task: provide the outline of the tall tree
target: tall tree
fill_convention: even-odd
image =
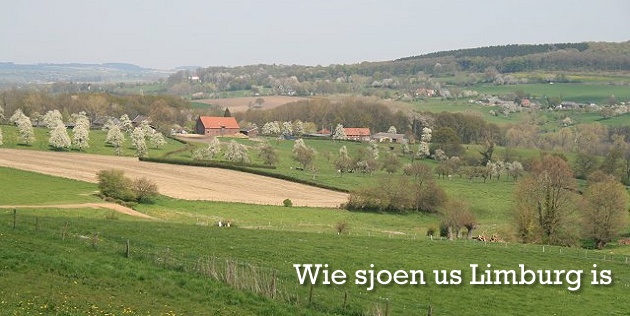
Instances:
[[[259,156],[264,161],[262,162],[266,165],[273,165],[277,163],[278,162],[278,158],[277,154],[275,150],[271,145],[267,144],[264,145],[259,148]]]
[[[61,150],[71,148],[72,144],[71,140],[67,132],[66,126],[62,123],[63,124],[58,124],[52,128],[50,132],[49,145],[50,146],[57,150]]]
[[[340,174],[340,176],[344,174],[345,173],[349,172],[352,167],[353,163],[352,159],[350,158],[348,154],[347,148],[344,144],[339,150],[339,155],[335,161],[335,167]]]
[[[236,141],[232,140],[228,145],[227,150],[223,157],[228,161],[236,162],[241,163],[249,163],[250,161],[247,148],[243,145],[236,142]]]
[[[586,237],[590,238],[594,240],[598,249],[601,249],[616,236],[627,226],[628,220],[628,213],[626,209],[628,201],[628,194],[623,185],[610,176],[600,181],[590,183],[584,195],[584,200],[585,204],[582,208],[584,226]]]
[[[127,114],[123,114],[120,118],[120,127],[123,132],[128,133],[130,134],[133,130],[134,129],[133,124],[128,115]]]
[[[106,142],[112,145],[115,149],[115,154],[117,155],[121,155],[122,153],[122,145],[123,147],[125,141],[125,137],[124,134],[119,126],[112,123],[109,127],[108,132],[106,138]]]
[[[332,136],[333,140],[345,140],[347,136],[346,136],[344,128],[342,124],[337,124]]]
[[[151,134],[150,139],[150,141],[154,148],[159,149],[163,146],[167,144],[167,143],[162,133],[160,132],[155,132],[155,131]]]
[[[77,114],[73,114],[72,117],[74,121],[75,125],[73,128],[73,132],[72,143],[75,146],[81,151],[85,150],[85,149],[89,148],[89,135],[90,123],[88,118],[84,111]]]
[[[301,164],[303,169],[306,169],[312,164],[315,157],[315,151],[313,148],[309,147],[304,143],[303,139],[298,139],[295,143],[293,149],[293,158]]]
[[[136,155],[139,157],[144,157],[148,156],[148,149],[146,143],[145,137],[145,133],[141,127],[136,127],[131,134],[130,138],[133,146],[136,148]]]
[[[229,108],[226,107],[226,108],[223,115],[225,117],[230,117],[232,116],[230,111]]]
[[[518,182],[515,191],[516,210],[515,219],[518,232],[521,239],[526,242],[538,241],[550,244],[570,244],[575,236],[571,236],[569,221],[576,197],[575,190],[576,184],[570,167],[567,162],[556,156],[548,155],[532,163],[532,171],[530,175]]]
[[[28,145],[32,144],[35,140],[34,132],[33,128],[32,123],[29,117],[24,114],[19,108],[14,113],[10,118],[9,121],[16,124],[20,135],[20,139],[21,143]]]

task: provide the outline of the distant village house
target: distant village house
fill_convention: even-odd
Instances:
[[[371,136],[371,139],[376,141],[379,142],[403,143],[405,139],[405,134],[389,133],[384,132],[380,132]]]

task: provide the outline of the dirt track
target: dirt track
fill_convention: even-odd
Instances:
[[[281,180],[228,170],[220,169],[141,162],[137,158],[68,153],[10,149],[0,149],[0,166],[4,166],[90,182],[97,182],[96,173],[101,170],[113,168],[123,170],[127,176],[134,178],[143,176],[156,182],[159,188],[160,193],[171,197],[190,200],[205,200],[280,205],[284,199],[290,198],[295,206],[336,207],[348,200],[346,194],[303,185]]]

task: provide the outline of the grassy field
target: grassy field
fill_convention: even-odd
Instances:
[[[19,227],[10,229],[12,214],[0,210],[0,226],[3,245],[0,255],[3,263],[0,307],[8,314],[117,315],[179,315],[202,314],[235,315],[313,315],[324,314],[353,315],[368,314],[412,315],[425,314],[430,304],[437,315],[520,315],[547,314],[551,315],[622,314],[627,311],[626,296],[630,282],[630,271],[623,255],[563,248],[522,245],[518,244],[486,244],[478,242],[431,240],[422,236],[400,235],[338,235],[333,232],[297,232],[234,228],[160,222],[101,219],[85,211],[62,217],[44,215],[41,210],[19,211]],[[490,263],[493,269],[519,270],[518,263],[532,270],[575,269],[584,271],[578,291],[568,291],[569,284],[563,277],[559,285],[473,285],[470,264],[479,264],[482,270]],[[425,274],[425,285],[376,285],[371,291],[368,285],[355,284],[354,271],[370,268],[371,263],[377,271],[422,270]],[[293,264],[320,263],[348,274],[347,284],[325,286],[320,278],[309,304],[309,285],[299,285]],[[268,271],[275,276],[275,299],[236,289],[237,284],[261,282]],[[433,270],[461,270],[462,284],[437,285]],[[597,264],[597,270],[611,270],[615,281],[610,285],[591,285],[593,264]],[[230,267],[230,262],[235,262],[235,273],[230,280],[217,280],[201,268],[210,263],[217,274]],[[130,259],[124,256],[126,239],[130,241]],[[35,232],[34,215],[39,217],[39,229]]]
[[[18,131],[15,126],[7,125],[0,125],[3,135],[3,143],[2,147],[7,148],[15,148],[33,150],[51,150],[48,143],[49,136],[47,128],[34,128],[36,141],[30,145],[24,145],[20,143]],[[89,143],[90,147],[84,151],[86,153],[104,155],[115,155],[115,149],[110,145],[105,143],[107,132],[100,130],[91,130],[89,135],[90,139]],[[147,145],[149,149],[149,156],[161,156],[184,147],[182,143],[166,138],[167,144],[159,149],[154,148],[147,140]],[[126,135],[126,139],[122,151],[122,156],[134,156],[136,151],[132,145],[128,135]],[[70,137],[73,134],[68,130]],[[77,151],[75,148],[69,151]]]
[[[89,202],[93,202],[98,199],[91,195],[99,189],[95,184],[55,177],[24,171],[2,167],[0,167],[0,205],[49,204],[80,203]]]
[[[136,209],[159,220],[142,220],[124,215],[113,216],[106,210],[19,209],[16,229],[12,229],[13,211],[0,209],[0,285],[0,308],[6,315],[189,315],[193,314],[244,315],[385,315],[424,315],[430,305],[436,315],[530,315],[623,314],[626,310],[625,298],[630,284],[629,248],[612,244],[602,251],[507,243],[496,244],[462,240],[454,242],[426,237],[427,227],[437,227],[438,216],[421,214],[401,215],[352,212],[336,209],[292,208],[229,203],[178,200],[161,197],[153,204],[137,205]],[[1,168],[3,203],[84,202],[94,198],[84,195],[94,189],[95,185]],[[480,221],[479,233],[491,234],[509,229],[512,181],[471,182],[456,178],[452,180],[439,180],[449,194],[469,200]],[[557,285],[473,285],[470,264],[478,264],[482,270],[490,263],[494,269],[515,270],[522,263],[530,270],[575,269],[584,271],[578,291],[569,291],[570,284],[564,279]],[[377,271],[424,270],[426,285],[376,285],[373,291],[366,285],[355,284],[355,270],[370,269],[372,263]],[[309,301],[310,285],[299,285],[293,264],[320,263],[347,273],[349,281],[343,285],[325,285],[320,278]],[[462,284],[437,285],[433,270],[461,270]],[[591,285],[593,264],[597,264],[597,270],[612,270],[614,280],[612,285]],[[20,193],[28,188],[31,192],[50,191],[36,201],[29,195]],[[350,230],[338,236],[334,225],[346,221]],[[218,220],[234,222],[232,228],[218,228]],[[130,258],[124,256],[127,239],[130,243]],[[273,279],[273,295],[268,292]]]

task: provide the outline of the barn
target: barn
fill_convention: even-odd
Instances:
[[[359,141],[366,141],[364,142],[370,141],[370,139],[371,133],[369,128],[344,128],[345,136],[346,134],[346,139],[350,140]]]
[[[221,117],[201,116],[197,119],[195,131],[197,134],[211,136],[220,136],[231,135],[239,133],[240,129],[239,125],[236,120],[232,117]]]

